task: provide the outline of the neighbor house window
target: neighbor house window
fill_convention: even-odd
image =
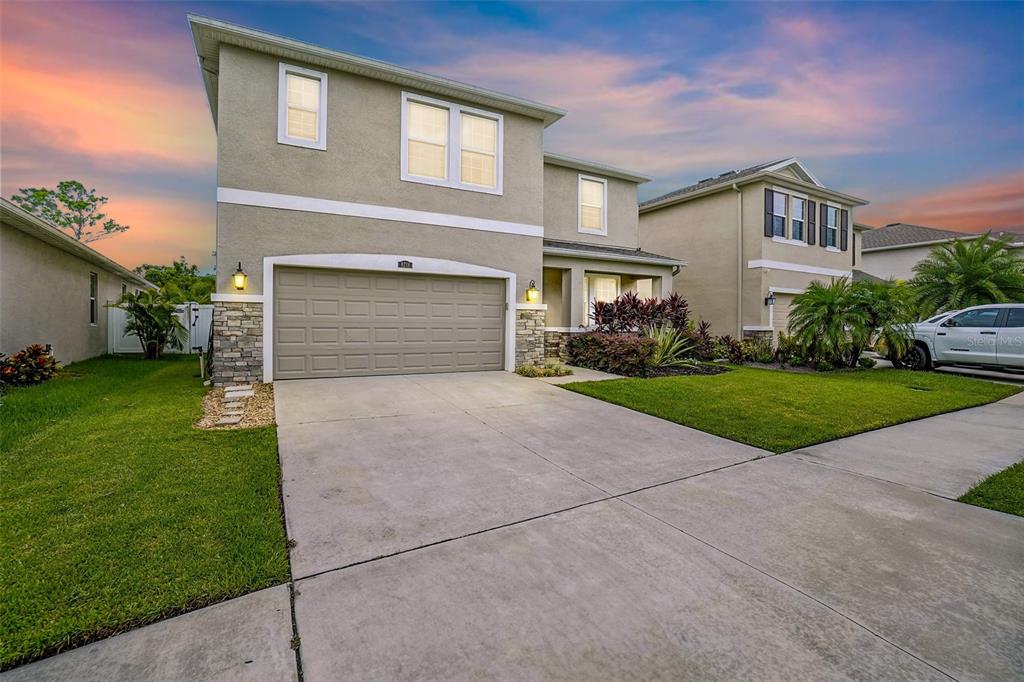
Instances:
[[[805,240],[804,233],[806,200],[801,198],[793,197],[792,204],[791,239],[801,241]]]
[[[580,175],[578,187],[578,230],[583,233],[607,235],[607,180]]]
[[[279,67],[278,138],[279,143],[318,149],[326,149],[326,116],[327,74],[325,73],[281,63]]]
[[[592,324],[594,320],[593,313],[593,303],[598,302],[610,302],[615,300],[619,294],[620,281],[618,277],[607,275],[585,275],[584,280],[584,300],[586,308],[586,318],[587,324]]]
[[[773,192],[772,223],[772,230],[773,236],[785,238],[786,234],[787,203],[788,195],[778,192]]]
[[[127,292],[127,285],[126,283],[122,283],[121,288],[121,293],[123,297]]]
[[[90,273],[89,302],[89,322],[93,325],[97,323],[98,311],[97,305],[98,287],[98,277],[97,273]]]
[[[408,93],[403,93],[402,130],[402,180],[498,194],[502,193],[502,140],[503,116]]]
[[[825,245],[828,247],[837,247],[838,223],[839,209],[832,206],[826,206],[825,217]]]

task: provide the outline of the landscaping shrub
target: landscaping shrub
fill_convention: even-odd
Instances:
[[[756,362],[768,364],[775,361],[776,353],[770,339],[762,338],[753,338],[742,342],[742,351],[744,360],[750,362]]]
[[[146,289],[137,293],[125,292],[113,306],[127,312],[124,336],[133,332],[139,339],[146,359],[160,359],[166,345],[181,351],[188,331],[176,316],[176,307],[167,292],[158,292]]]
[[[652,361],[657,345],[653,339],[645,336],[596,332],[588,332],[582,334],[572,335],[567,345],[569,363],[573,365],[628,376],[647,376],[652,366]]]
[[[724,358],[735,364],[742,364],[744,360],[743,347],[740,341],[729,335],[724,335],[716,338],[714,343],[715,349],[715,359],[720,359]]]
[[[775,354],[775,359],[782,366],[798,366],[803,365],[805,361],[799,341],[794,337],[783,332],[779,332],[778,343]]]
[[[9,386],[24,386],[38,384],[51,378],[56,374],[60,367],[58,362],[53,356],[49,347],[38,344],[33,344],[9,357],[0,354],[0,383]]]
[[[548,363],[542,366],[528,365],[522,365],[516,369],[517,374],[526,377],[534,378],[541,377],[550,377],[567,376],[573,374],[572,370],[566,366],[554,363]]]
[[[689,306],[685,299],[675,293],[664,299],[651,298],[641,299],[633,292],[626,292],[610,302],[595,301],[592,305],[593,318],[596,331],[606,333],[640,333],[647,328],[668,325],[677,330],[688,330],[690,323]]]
[[[861,357],[858,362],[859,366],[863,368],[868,369],[874,368],[877,364],[876,360],[872,358],[868,357]]]
[[[644,334],[656,342],[656,346],[651,361],[651,366],[661,368],[686,366],[695,364],[692,358],[695,345],[684,330],[676,329],[666,322],[659,327],[651,326],[646,328]]]
[[[714,350],[714,338],[710,331],[710,324],[706,321],[701,321],[698,326],[690,331],[690,337],[693,341],[695,345],[695,352],[698,358],[702,360],[709,361],[715,359]]]

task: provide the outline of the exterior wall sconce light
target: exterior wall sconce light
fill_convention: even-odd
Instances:
[[[776,298],[774,292],[770,292],[768,296],[764,300],[766,306],[770,307],[774,306],[776,302]]]
[[[531,280],[525,294],[527,302],[533,304],[540,302],[540,291],[535,284],[535,280]]]
[[[235,289],[240,291],[245,289],[247,279],[247,275],[242,268],[240,260],[237,269],[232,276],[232,282]]]

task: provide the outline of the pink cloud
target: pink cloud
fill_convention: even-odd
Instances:
[[[1001,230],[1024,230],[1024,170],[974,181],[959,185],[946,187],[919,195],[859,209],[857,219],[872,225],[881,225],[896,222],[902,222],[967,232],[977,232],[990,229]]]

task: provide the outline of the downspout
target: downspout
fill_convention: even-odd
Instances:
[[[736,183],[732,183],[731,187],[737,194],[737,221],[736,225],[737,243],[737,333],[736,338],[743,339],[742,323],[743,317],[742,313],[743,259],[743,235],[742,231],[743,221],[742,192]]]

